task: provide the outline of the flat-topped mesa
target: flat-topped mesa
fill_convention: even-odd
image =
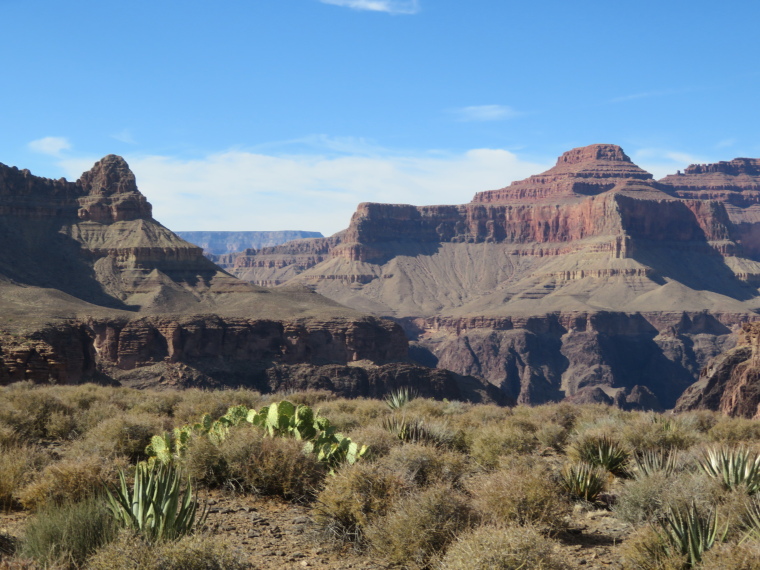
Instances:
[[[555,166],[542,174],[532,176],[524,180],[515,182],[505,188],[477,193],[473,199],[472,203],[495,203],[508,201],[579,195],[596,195],[610,190],[625,180],[643,181],[647,185],[653,179],[652,175],[635,165],[619,146],[608,144],[597,144],[570,150],[559,157]]]
[[[760,204],[760,159],[742,158],[737,158],[732,160],[709,164],[692,164],[682,173],[667,176],[659,181],[661,187],[668,188],[677,196],[687,198],[693,198],[705,200],[710,199],[726,202],[739,208],[745,208],[754,204]]]
[[[122,157],[114,155],[108,155],[96,163],[90,171],[83,173],[78,182],[85,195],[79,198],[79,204],[78,217],[83,221],[93,221],[106,224],[121,221],[152,218],[152,206],[138,190],[135,177],[127,163]]]

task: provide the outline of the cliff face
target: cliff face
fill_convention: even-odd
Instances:
[[[679,399],[676,406],[676,411],[686,411],[704,409],[719,411],[729,415],[756,419],[760,418],[760,323],[744,324],[738,335],[738,342],[736,347],[712,359],[702,371],[697,382],[690,386]]]
[[[760,181],[755,159],[689,167],[685,173],[655,181],[615,145],[594,145],[565,152],[552,169],[501,189],[477,193],[471,203],[452,206],[420,206],[362,203],[339,240],[309,240],[301,245],[309,250],[299,258],[285,246],[236,257],[231,272],[253,282],[301,283],[348,306],[401,320],[414,344],[414,354],[424,361],[487,380],[521,402],[532,403],[568,398],[582,401],[604,397],[617,404],[648,401],[647,406],[671,407],[709,359],[733,344],[732,329],[756,318],[760,303],[760,208],[751,198]]]
[[[201,248],[186,242],[153,219],[150,204],[138,190],[134,175],[122,158],[110,155],[98,162],[75,183],[38,178],[25,171],[0,165],[0,351],[0,384],[16,381],[75,383],[89,380],[115,382],[138,386],[197,385],[208,386],[245,385],[269,390],[278,383],[271,378],[295,378],[303,385],[320,385],[324,366],[387,366],[407,360],[408,342],[399,324],[358,313],[300,286],[271,291],[234,278],[204,257]],[[411,364],[404,364],[406,372],[397,379],[417,380],[441,397],[459,397],[448,377]],[[382,374],[371,372],[356,380],[354,372],[341,372],[343,380],[336,384],[343,392],[361,396],[362,389],[394,388],[391,371]],[[472,378],[470,394],[474,396],[485,386]],[[353,377],[359,384],[350,386]]]

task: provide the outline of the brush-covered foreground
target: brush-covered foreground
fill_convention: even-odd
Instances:
[[[760,568],[760,422],[729,418],[708,412],[674,415],[628,412],[602,406],[551,405],[509,408],[416,398],[413,392],[397,393],[387,400],[343,400],[323,391],[268,395],[243,390],[158,392],[96,386],[37,386],[21,382],[0,390],[0,568],[187,569],[287,568],[534,569],[586,568],[677,569]],[[198,501],[198,518],[179,533],[157,535],[118,522],[105,489],[132,489],[137,465],[143,464],[142,478],[161,461],[180,471],[182,504]],[[335,454],[328,444],[339,445],[346,436],[364,454]],[[166,441],[165,453],[157,454],[155,435]]]

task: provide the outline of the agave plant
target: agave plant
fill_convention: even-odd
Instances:
[[[671,475],[675,469],[677,461],[677,454],[672,450],[646,450],[636,453],[633,458],[635,466],[635,473],[636,477],[647,477],[657,473],[662,473],[667,476]]]
[[[572,449],[579,460],[605,469],[612,474],[621,477],[627,476],[628,472],[627,469],[630,455],[626,449],[607,435],[584,438],[574,444]]]
[[[726,489],[732,489],[739,486],[744,486],[748,494],[753,494],[760,490],[760,455],[743,447],[724,447],[706,449],[703,455],[698,461],[700,468],[708,475],[721,481]]]
[[[701,562],[703,553],[710,549],[716,542],[724,540],[728,530],[728,525],[719,537],[718,532],[719,524],[714,510],[710,509],[707,513],[700,512],[693,500],[687,508],[671,509],[660,522],[661,529],[658,533],[663,541],[668,552],[686,555],[688,567],[695,567]]]
[[[408,420],[404,417],[394,416],[389,416],[382,419],[382,425],[385,430],[394,435],[403,442],[407,443],[436,442],[436,438],[425,426],[423,420]]]
[[[397,410],[403,407],[411,401],[419,397],[419,391],[410,387],[401,387],[396,390],[391,392],[385,399],[386,405],[392,410]]]
[[[605,471],[598,467],[585,462],[567,463],[561,473],[560,481],[563,487],[572,497],[590,502],[595,502],[601,492],[605,489],[607,475]]]
[[[756,540],[760,540],[760,501],[756,496],[755,498],[750,499],[745,506],[745,510],[741,518],[741,525],[746,533],[745,540],[751,538]]]
[[[191,532],[205,521],[207,513],[205,509],[198,516],[198,502],[193,495],[191,483],[188,479],[184,492],[181,487],[182,477],[178,469],[172,465],[157,463],[152,466],[141,462],[136,469],[133,488],[130,492],[123,470],[119,472],[120,486],[111,488],[106,486],[108,508],[114,518],[121,526],[138,530],[152,541],[173,540]]]

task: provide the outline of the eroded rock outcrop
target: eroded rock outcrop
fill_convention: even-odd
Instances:
[[[310,239],[301,246],[321,254],[296,257],[286,246],[238,257],[231,272],[253,282],[300,283],[351,307],[401,320],[414,343],[413,352],[419,360],[488,380],[522,403],[537,403],[565,398],[604,398],[618,405],[669,408],[710,359],[735,343],[733,331],[743,323],[757,319],[760,306],[760,208],[753,197],[759,182],[756,159],[740,159],[715,165],[694,165],[681,174],[658,181],[633,163],[619,146],[604,144],[574,149],[562,155],[552,169],[500,189],[477,193],[471,203],[449,206],[420,206],[366,203],[359,206],[347,230],[331,241]]]

